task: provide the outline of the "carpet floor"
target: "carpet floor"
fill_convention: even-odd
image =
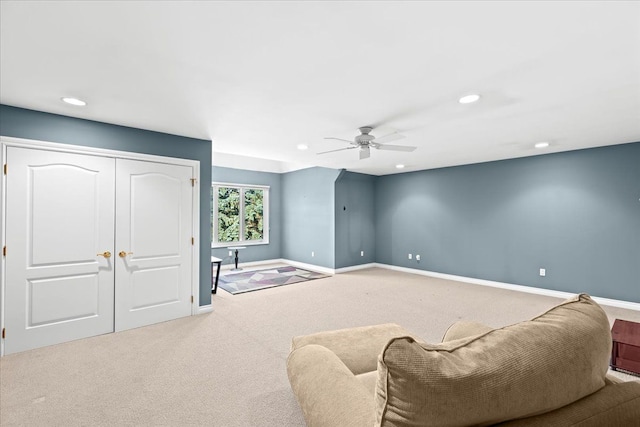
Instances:
[[[463,318],[499,327],[531,318],[558,303],[560,299],[374,268],[346,273],[296,286],[282,286],[244,294],[242,299],[224,292],[212,295],[213,312],[135,329],[9,355],[0,359],[0,425],[4,426],[279,426],[305,426],[301,412],[288,384],[285,365],[291,337],[326,330],[391,322],[397,323],[428,341],[439,342],[450,324]],[[604,307],[612,324],[615,317],[640,322],[640,312]],[[639,380],[635,377],[617,374],[628,380]]]

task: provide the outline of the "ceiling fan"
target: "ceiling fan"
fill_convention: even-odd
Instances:
[[[326,137],[323,139],[329,139],[341,141],[349,143],[352,146],[344,148],[317,153],[318,154],[324,154],[339,151],[354,149],[359,148],[359,159],[362,160],[370,157],[370,147],[379,150],[410,152],[414,151],[417,147],[412,146],[390,145],[384,143],[404,138],[405,136],[395,132],[379,138],[377,138],[369,133],[374,129],[368,126],[358,128],[361,134],[355,137],[353,141],[350,141],[345,139],[332,137]]]

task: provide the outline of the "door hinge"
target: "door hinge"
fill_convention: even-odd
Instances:
[[[4,164],[3,169],[4,175],[7,175],[7,171],[8,167],[7,164]]]
[[[194,186],[195,188],[195,184],[197,180],[196,178],[191,178],[190,180],[193,188]]]
[[[191,240],[192,245],[194,245],[195,241],[194,237],[192,237]]]
[[[2,253],[3,251],[3,256],[6,256],[6,246],[3,246],[3,250]]]
[[[3,328],[2,331],[2,339],[6,338],[5,337],[5,328]]]
[[[191,298],[191,302],[193,305],[194,301],[194,298],[192,294]]]

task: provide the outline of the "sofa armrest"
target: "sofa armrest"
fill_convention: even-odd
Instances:
[[[301,408],[308,426],[337,427],[358,426],[372,426],[375,420],[372,392],[364,386],[332,351],[322,346],[310,344],[292,351],[287,360],[287,371],[291,387]]]
[[[309,344],[314,344],[322,346],[330,350],[356,375],[377,370],[377,357],[390,339],[402,336],[415,336],[397,324],[389,323],[379,325],[359,327],[330,331],[295,337],[292,339],[291,350],[293,351]],[[415,338],[417,342],[422,342],[422,340]]]
[[[470,336],[484,334],[494,329],[487,326],[476,322],[464,321],[458,321],[451,325],[447,330],[441,342],[445,342],[452,341],[458,339],[470,337]]]

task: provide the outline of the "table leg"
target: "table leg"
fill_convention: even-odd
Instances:
[[[214,288],[212,292],[214,294],[216,294],[217,290],[218,283],[221,265],[221,261],[217,261],[219,262],[216,262],[217,266],[216,276],[215,281]]]

